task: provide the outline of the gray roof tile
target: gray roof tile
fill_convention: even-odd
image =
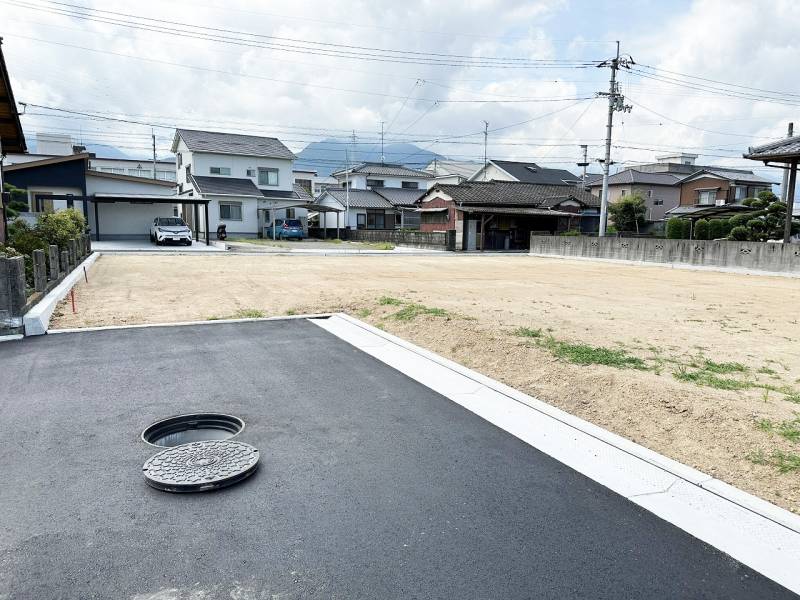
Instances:
[[[390,202],[393,206],[408,206],[412,205],[427,192],[425,189],[411,189],[401,188],[383,187],[381,188],[372,188],[375,192]]]
[[[539,207],[549,207],[556,206],[565,200],[574,199],[582,203],[586,206],[594,207],[599,206],[599,199],[579,186],[549,185],[541,185],[518,182],[498,181],[488,182],[467,182],[460,184],[436,184],[433,189],[440,189],[458,203],[462,204],[485,205],[505,205]]]
[[[176,129],[176,137],[180,136],[190,151],[274,158],[293,160],[297,157],[281,142],[277,138],[217,132],[183,129]]]
[[[654,173],[639,171],[635,169],[626,169],[609,176],[609,185],[643,184],[650,185],[661,185],[668,186],[675,185],[681,178],[680,176],[666,173]],[[598,186],[602,185],[602,175],[598,177],[600,178],[590,181],[589,186]]]
[[[190,175],[193,181],[195,186],[201,194],[222,195],[253,196],[257,197],[262,195],[261,191],[250,179],[244,178],[216,177]]]
[[[386,164],[365,162],[355,166],[350,170],[353,173],[372,175],[402,177],[431,178],[432,174],[427,171],[412,169],[399,164]],[[339,170],[331,175],[344,174],[346,170]]]
[[[490,162],[499,167],[520,182],[536,184],[551,185],[574,185],[570,183],[581,179],[570,172],[562,169],[554,169],[542,167],[532,162],[524,162],[497,160],[491,160]]]
[[[394,207],[390,202],[375,192],[370,190],[350,190],[349,195],[349,206],[356,208],[390,209]],[[346,189],[336,188],[329,188],[325,193],[333,197],[344,207],[348,201],[348,195]]]
[[[748,148],[748,153],[744,154],[745,158],[756,160],[764,160],[772,158],[793,157],[800,157],[800,136],[789,137],[776,142]]]

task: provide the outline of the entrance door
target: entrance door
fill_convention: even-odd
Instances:
[[[473,250],[473,251],[477,249],[477,220],[467,220],[466,223],[467,226],[466,231],[467,237],[466,250]]]

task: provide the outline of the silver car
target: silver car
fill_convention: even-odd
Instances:
[[[190,229],[180,217],[156,217],[153,222],[150,228],[150,240],[157,245],[169,242],[175,242],[190,245],[192,244],[192,233]]]

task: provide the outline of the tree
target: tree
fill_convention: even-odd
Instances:
[[[638,194],[624,197],[617,201],[609,205],[608,210],[616,228],[619,231],[635,231],[638,233],[641,225],[644,225],[647,210],[644,198]]]
[[[694,239],[701,240],[709,240],[710,228],[709,221],[705,219],[698,219],[695,224],[694,231]]]
[[[749,198],[744,200],[742,204],[759,210],[733,216],[729,220],[733,227],[728,235],[729,239],[740,241],[757,241],[764,242],[768,240],[778,240],[783,238],[787,207],[785,202],[780,201],[771,191],[762,191],[757,198]],[[792,223],[792,234],[800,232],[800,221],[795,219]]]
[[[722,219],[713,219],[709,221],[709,232],[708,239],[719,239],[725,237],[727,234],[725,224]]]
[[[687,219],[681,220],[682,232],[682,239],[691,239],[692,235],[692,224],[691,220]]]

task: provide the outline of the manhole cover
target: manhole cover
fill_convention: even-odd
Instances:
[[[235,441],[211,440],[190,443],[165,449],[147,460],[142,468],[148,485],[161,490],[172,492],[194,492],[214,490],[234,484],[250,476],[257,468],[259,457],[258,450],[251,445]]]
[[[198,441],[213,440],[227,440],[239,434],[244,429],[244,421],[236,416],[217,413],[194,413],[170,417],[159,421],[151,425],[144,430],[141,437],[145,442],[155,446],[171,447]]]

